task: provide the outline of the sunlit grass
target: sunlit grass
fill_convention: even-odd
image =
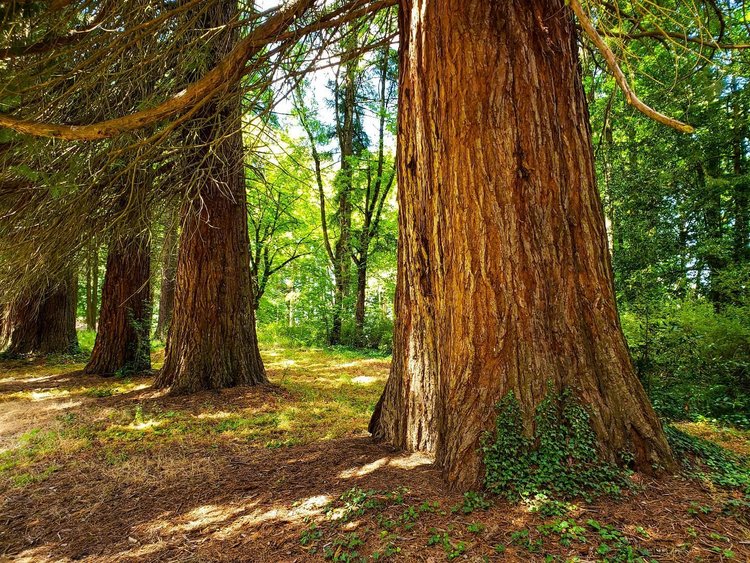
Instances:
[[[269,379],[275,388],[249,388],[202,396],[198,402],[189,398],[165,401],[164,392],[150,389],[151,380],[142,378],[79,378],[83,363],[69,359],[8,362],[2,378],[10,390],[0,394],[0,402],[10,403],[30,416],[36,404],[67,406],[73,398],[81,402],[60,414],[48,416],[41,426],[7,441],[0,458],[0,478],[9,478],[16,487],[38,482],[54,473],[66,459],[73,458],[83,450],[90,450],[108,465],[126,464],[135,452],[154,449],[165,449],[188,440],[195,446],[217,447],[220,443],[239,443],[256,448],[279,448],[350,436],[364,435],[372,410],[387,377],[389,358],[367,356],[347,349],[337,350],[268,347],[262,350]],[[157,369],[163,361],[163,348],[157,345],[152,352],[152,362]],[[92,333],[78,333],[82,346],[93,340]],[[23,389],[11,391],[13,384]]]
[[[226,443],[255,448],[282,448],[345,437],[364,436],[371,413],[385,383],[390,363],[389,358],[360,354],[347,349],[289,348],[270,346],[261,349],[272,388],[247,388],[174,399],[166,397],[163,391],[151,389],[149,378],[80,378],[80,358],[8,362],[2,376],[8,391],[0,393],[0,402],[20,410],[22,416],[28,415],[33,428],[14,437],[4,436],[0,424],[0,479],[7,479],[17,488],[42,481],[86,450],[109,466],[125,466],[144,451],[167,452],[175,446],[187,443],[194,447],[216,448]],[[750,453],[750,432],[720,428],[708,422],[680,425],[688,432],[706,437],[740,453]],[[163,363],[163,348],[157,345],[151,354],[154,367]],[[52,412],[37,422],[40,404]],[[23,389],[12,391],[14,384]]]
[[[697,422],[681,422],[673,423],[674,426],[685,432],[716,443],[725,448],[741,455],[750,456],[750,430],[744,430],[725,426],[709,420],[704,420]]]

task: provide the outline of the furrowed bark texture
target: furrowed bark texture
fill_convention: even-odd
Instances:
[[[114,242],[108,254],[101,298],[101,306],[96,339],[89,362],[84,369],[85,373],[110,377],[119,371],[142,372],[150,370],[150,329],[151,313],[150,290],[150,246],[147,234],[120,238]]]
[[[32,353],[50,354],[59,353],[65,354],[78,352],[76,328],[77,281],[75,273],[66,273],[59,280],[51,281],[37,294],[18,299],[11,307],[8,316],[8,346],[5,353],[11,356]]]
[[[181,210],[182,225],[176,278],[174,310],[166,349],[164,366],[156,382],[156,386],[169,387],[172,393],[192,393],[200,390],[267,383],[256,337],[249,254],[242,135],[240,128],[240,97],[238,92],[232,101],[208,103],[194,118],[196,133],[195,153],[191,157],[192,163],[203,178],[200,188],[189,191]],[[236,1],[226,1],[216,8],[207,26],[221,26],[236,14]],[[215,50],[212,56],[220,58],[223,54],[221,48]],[[230,50],[232,41],[228,37],[223,49]]]
[[[384,394],[370,425],[375,436],[402,448],[433,451],[449,485],[463,489],[481,486],[483,471],[479,449],[482,432],[493,429],[496,402],[513,390],[527,416],[525,432],[533,431],[533,413],[552,385],[555,390],[570,386],[588,409],[603,455],[614,462],[625,450],[633,453],[638,470],[675,466],[659,422],[633,370],[617,315],[602,208],[595,182],[587,107],[580,78],[573,18],[563,0],[468,0],[448,4],[434,0],[404,0],[401,4],[401,61],[399,121],[399,269],[393,367]]]

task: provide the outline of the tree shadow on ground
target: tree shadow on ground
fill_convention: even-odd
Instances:
[[[445,497],[438,474],[425,456],[400,454],[363,438],[326,441],[297,447],[272,450],[223,445],[214,451],[195,450],[189,443],[174,451],[157,451],[119,467],[102,466],[93,459],[79,460],[79,467],[56,473],[35,491],[10,492],[0,510],[0,521],[4,522],[0,536],[1,554],[23,558],[86,559],[101,561],[147,560],[198,560],[279,561],[306,560],[309,555],[298,539],[308,523],[304,520],[322,513],[324,506],[355,485],[366,489],[391,490],[398,484],[418,491],[423,497]]]
[[[400,453],[372,442],[365,434],[360,411],[327,440],[321,439],[332,419],[352,410],[348,403],[335,404],[341,409],[318,413],[320,397],[306,397],[316,384],[326,401],[349,388],[327,388],[317,373],[293,372],[297,389],[291,392],[277,385],[239,388],[175,398],[151,387],[151,377],[121,379],[82,376],[77,365],[17,364],[0,374],[0,447],[18,440],[8,433],[34,428],[52,435],[56,449],[30,462],[46,469],[40,479],[16,483],[0,480],[0,556],[19,561],[249,561],[256,562],[315,561],[345,556],[340,540],[356,535],[363,543],[355,549],[366,557],[394,548],[391,556],[403,561],[443,561],[463,543],[462,561],[542,561],[551,553],[561,559],[599,560],[600,539],[590,530],[586,542],[550,542],[549,519],[529,511],[528,506],[498,500],[490,509],[467,513],[459,508],[464,498],[444,486],[439,472],[425,455]],[[737,560],[750,560],[750,531],[742,521],[723,512],[731,495],[676,476],[659,481],[641,479],[642,490],[623,499],[584,503],[564,517],[583,524],[589,518],[611,525],[659,561],[721,560],[729,549]],[[349,520],[332,524],[329,509],[354,487],[380,495],[398,494],[400,502],[359,513]],[[288,409],[296,411],[300,424],[284,427],[278,421]],[[323,532],[311,543],[302,539],[318,525]],[[331,381],[338,385],[340,371],[332,359]],[[272,381],[284,380],[284,371],[270,370]],[[380,389],[372,384],[368,392],[375,400]],[[388,368],[385,364],[376,376],[381,382]],[[294,432],[299,443],[283,439]]]

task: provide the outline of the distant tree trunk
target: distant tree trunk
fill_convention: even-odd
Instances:
[[[333,269],[334,273],[334,306],[332,327],[329,337],[329,344],[340,344],[342,339],[342,318],[344,314],[350,285],[351,237],[351,225],[352,207],[351,198],[353,175],[351,159],[354,154],[354,138],[356,91],[355,77],[357,61],[353,60],[344,65],[344,80],[342,88],[336,87],[338,138],[341,156],[340,168],[336,181],[336,193],[338,200],[337,218],[339,225],[339,236],[335,246]]]
[[[158,340],[165,341],[171,320],[174,307],[175,283],[177,265],[178,219],[170,214],[165,229],[165,233],[162,250],[161,281],[161,287],[159,301],[158,320],[154,336]]]
[[[744,264],[750,257],[750,180],[743,176],[736,182],[734,198],[734,230],[733,253],[734,260],[736,264]]]
[[[735,177],[734,196],[734,222],[733,257],[735,264],[742,264],[747,261],[750,251],[750,208],[749,204],[750,196],[750,182],[744,175],[745,171],[744,158],[745,151],[743,146],[745,138],[744,111],[736,94],[732,105],[733,113],[733,172]],[[732,89],[737,89],[736,80],[733,80]]]
[[[679,221],[678,250],[680,270],[676,294],[679,298],[686,298],[689,285],[688,265],[690,257],[690,250],[688,246],[689,228],[688,218],[682,210],[679,214]]]
[[[378,156],[375,182],[371,181],[369,173],[364,206],[363,223],[359,238],[359,251],[354,260],[357,267],[357,289],[355,311],[355,345],[363,346],[365,342],[364,333],[364,327],[366,311],[366,300],[367,280],[371,241],[378,233],[380,221],[384,203],[390,192],[395,175],[395,170],[391,170],[389,178],[385,179],[385,147],[384,142],[386,118],[386,112],[388,108],[388,73],[390,45],[386,45],[383,50],[380,69],[379,100]]]
[[[7,321],[8,325],[8,347],[5,353],[11,356],[31,353],[50,354],[59,353],[63,354],[74,353],[78,350],[76,330],[77,280],[75,273],[64,273],[58,280],[52,280],[38,293],[17,299],[10,308]]]
[[[364,346],[364,327],[366,312],[366,301],[367,273],[369,254],[366,247],[362,246],[363,250],[360,258],[356,265],[357,267],[357,287],[355,309],[355,346]],[[360,243],[365,244],[369,247],[369,241]]]
[[[150,247],[147,233],[134,236],[122,237],[112,243],[108,254],[102,294],[98,331],[90,359],[84,369],[84,373],[105,376],[111,376],[118,372],[142,372],[150,370],[150,328],[151,314],[150,291]]]
[[[433,451],[449,485],[463,489],[481,486],[483,470],[479,448],[481,435],[494,427],[495,405],[512,390],[526,414],[526,431],[532,431],[534,410],[551,386],[557,390],[570,387],[588,408],[603,457],[616,462],[623,451],[632,452],[636,469],[652,472],[654,467],[674,468],[674,462],[660,424],[634,372],[617,315],[602,207],[596,185],[587,108],[579,72],[575,24],[563,0],[533,0],[506,2],[471,0],[447,5],[436,0],[402,0],[400,14],[399,216],[400,226],[394,354],[391,374],[370,426],[375,438],[386,439],[399,448]]]
[[[221,101],[208,102],[192,120],[196,137],[190,161],[203,179],[200,186],[191,186],[181,210],[182,227],[178,255],[174,310],[165,355],[165,363],[156,381],[157,387],[169,387],[172,393],[191,393],[199,390],[258,384],[267,382],[257,343],[250,268],[243,151],[240,114],[241,96],[237,91],[235,96],[224,95]],[[213,7],[205,22],[206,27],[221,27],[236,16],[236,0],[226,0]],[[233,46],[235,35],[233,30],[211,54],[214,61],[220,60]]]
[[[95,332],[96,328],[98,306],[98,287],[99,249],[98,245],[93,241],[87,253],[86,268],[86,321],[87,329]]]
[[[722,285],[721,275],[727,265],[723,253],[723,237],[722,200],[721,185],[712,180],[720,175],[719,163],[717,158],[710,158],[704,168],[702,163],[697,163],[697,172],[699,185],[703,192],[703,217],[705,238],[704,247],[704,256],[709,275],[708,292],[708,297],[717,312],[721,311],[727,300],[727,296]]]

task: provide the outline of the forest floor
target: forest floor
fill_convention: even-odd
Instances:
[[[655,481],[636,474],[634,490],[617,499],[599,499],[566,506],[563,514],[546,516],[532,505],[448,492],[427,456],[395,452],[370,440],[366,432],[369,413],[383,387],[390,361],[347,352],[268,348],[262,350],[272,385],[173,398],[151,388],[152,377],[98,378],[83,375],[76,360],[29,360],[0,362],[0,561],[251,561],[256,562],[393,560],[410,561],[750,561],[750,534],[745,503],[740,494],[680,475]],[[702,424],[681,424],[682,430],[708,438],[741,454],[750,454],[750,433]]]

